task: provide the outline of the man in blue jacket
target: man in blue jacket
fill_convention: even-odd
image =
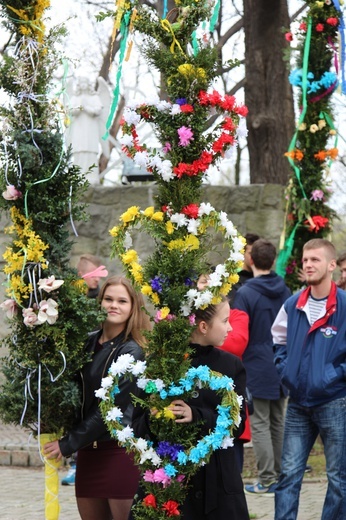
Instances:
[[[281,277],[271,270],[276,257],[276,249],[272,243],[260,238],[253,243],[251,253],[251,265],[254,277],[246,281],[244,285],[238,289],[234,302],[234,308],[246,312],[249,318],[249,341],[242,358],[247,374],[247,386],[253,397],[254,412],[251,416],[251,427],[252,439],[258,471],[258,482],[252,485],[246,485],[244,490],[248,493],[274,495],[274,488],[280,473],[281,455],[284,425],[285,399],[286,394],[274,365],[272,344],[271,327],[280,308],[285,301],[291,294]]]
[[[307,288],[288,299],[279,312],[272,328],[275,364],[282,381],[289,390],[289,399],[286,418],[282,462],[282,471],[275,493],[275,520],[293,520],[297,518],[300,490],[305,467],[310,451],[318,435],[322,438],[326,460],[328,487],[323,509],[321,520],[346,520],[346,292],[338,288],[332,280],[332,274],[336,267],[336,252],[332,243],[324,239],[312,239],[304,245],[302,262]]]

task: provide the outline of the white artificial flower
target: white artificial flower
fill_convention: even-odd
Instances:
[[[233,242],[233,249],[236,253],[237,252],[244,250],[244,241],[240,238],[237,236],[238,237],[234,237]]]
[[[129,232],[127,231],[126,230],[123,244],[126,250],[130,249],[132,247],[133,243],[132,238]]]
[[[144,377],[137,379],[137,387],[141,389],[145,389],[146,386],[149,380],[148,378],[142,378]]]
[[[141,103],[137,100],[133,99],[128,101],[127,106],[125,109],[135,110]],[[144,101],[143,102],[144,104]]]
[[[127,372],[130,367],[134,362],[135,361],[134,357],[130,354],[121,354],[115,363],[114,360],[109,368],[109,372],[113,377],[121,375]]]
[[[214,272],[209,275],[209,280],[208,285],[211,287],[221,286],[222,284],[221,274],[219,274],[215,272]]]
[[[58,318],[58,312],[57,308],[58,304],[53,299],[49,298],[48,300],[42,300],[39,304],[39,310],[37,318],[40,323],[42,324],[46,322],[51,325],[55,324]]]
[[[193,218],[189,220],[187,228],[188,232],[194,235],[197,235],[198,233],[198,228],[200,224],[200,220],[198,219],[193,219]]]
[[[244,259],[244,255],[242,253],[238,252],[231,252],[229,257],[228,259],[229,261],[238,262],[242,262]]]
[[[157,110],[160,111],[166,111],[170,110],[172,105],[171,104],[170,102],[164,100],[160,100],[156,106]]]
[[[184,226],[186,226],[188,221],[187,222],[187,217],[183,214],[179,213],[175,213],[170,216],[170,218],[171,222],[177,224],[177,226],[178,228]]]
[[[26,326],[30,328],[41,324],[40,320],[39,322],[37,316],[37,315],[33,309],[34,308],[26,308],[28,309],[23,309],[22,313],[24,318],[23,321]]]
[[[97,390],[95,390],[95,396],[100,399],[105,401],[109,400],[109,397],[107,395],[107,389],[105,388],[100,388]]]
[[[122,418],[123,417],[123,413],[119,407],[114,407],[106,413],[106,420],[109,421],[116,421]]]
[[[155,94],[150,94],[145,102],[146,105],[149,106],[157,106],[159,102],[160,101],[158,96]]]
[[[154,382],[156,387],[158,391],[161,391],[164,387],[165,389],[165,385],[163,381],[163,380],[158,378],[157,380],[156,378]]]
[[[134,444],[137,450],[141,452],[143,452],[147,450],[148,448],[148,444],[146,440],[140,437],[140,438],[137,439]]]
[[[224,277],[228,277],[229,275],[228,270],[227,272],[226,268],[224,264],[218,264],[215,268],[215,273],[216,273]]]
[[[145,361],[137,360],[132,369],[132,374],[135,376],[137,376],[144,373],[146,368],[146,363]]]
[[[226,449],[234,446],[234,439],[228,436],[227,438],[226,436],[222,442],[221,447],[222,449]]]
[[[213,297],[213,295],[211,291],[207,290],[199,293],[198,294],[194,300],[194,304],[196,308],[199,308],[205,305],[209,305],[210,304]]]
[[[232,222],[230,221],[228,221],[225,227],[226,227],[226,230],[225,237],[228,238],[231,236],[235,236],[237,235],[237,231]]]
[[[113,384],[114,380],[112,376],[108,376],[101,379],[101,387],[106,389],[111,387]]]
[[[141,116],[134,111],[126,108],[123,113],[123,117],[125,121],[128,125],[136,125],[140,122]]]
[[[145,167],[146,168],[148,160],[148,154],[146,151],[142,151],[140,152],[136,152],[136,153],[133,158],[133,159],[135,163],[136,164],[141,167]]]
[[[163,160],[160,165],[160,166],[157,167],[158,171],[159,175],[160,174],[164,181],[168,181],[174,178],[173,169],[173,167],[171,161],[167,160]]]
[[[120,443],[121,442],[126,442],[126,441],[134,436],[133,430],[130,426],[126,426],[123,430],[117,430],[117,437]]]
[[[185,304],[181,306],[180,309],[181,314],[186,317],[190,315],[191,313],[191,305],[187,304]]]
[[[125,146],[131,146],[133,143],[133,136],[129,134],[123,134],[125,135],[121,136],[119,140],[122,145]]]
[[[47,278],[41,279],[39,279],[38,284],[38,288],[45,291],[45,292],[49,293],[54,290],[58,289],[64,282],[64,280],[56,280],[54,275]]]
[[[215,211],[215,209],[209,202],[207,203],[202,202],[199,207],[198,214],[198,216],[208,215],[213,211]]]
[[[196,289],[189,289],[186,294],[186,296],[191,302],[199,293],[200,292]]]
[[[239,121],[238,127],[236,131],[236,135],[241,139],[242,138],[246,138],[248,134],[248,130],[246,126],[246,122],[245,118],[241,118]]]
[[[219,217],[221,226],[225,227],[225,229],[228,223],[228,220],[227,213],[223,211],[222,210],[219,214]]]
[[[172,116],[177,115],[177,114],[181,113],[181,108],[179,104],[173,104],[171,109],[170,112]]]

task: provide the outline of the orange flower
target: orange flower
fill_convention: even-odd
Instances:
[[[293,151],[289,151],[291,152],[287,152],[284,154],[285,156],[290,158],[294,160],[295,156],[295,152]]]
[[[323,150],[320,150],[318,153],[314,154],[314,157],[318,160],[322,162],[326,159],[327,155],[327,152]]]
[[[331,159],[335,160],[337,158],[338,154],[338,150],[337,148],[333,148],[328,151],[327,150],[327,154]]]
[[[304,155],[302,151],[300,150],[296,150],[295,155],[296,160],[301,161],[303,159]]]

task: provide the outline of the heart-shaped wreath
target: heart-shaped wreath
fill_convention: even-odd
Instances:
[[[160,488],[161,507],[168,503],[171,495],[171,486],[180,486],[182,481],[188,482],[190,476],[194,474],[198,468],[206,462],[214,449],[225,449],[233,445],[232,432],[233,428],[239,426],[240,420],[239,410],[243,399],[238,396],[234,390],[233,380],[226,376],[216,373],[205,366],[191,367],[177,384],[172,383],[167,386],[161,379],[151,379],[145,377],[146,361],[137,361],[129,354],[123,354],[110,367],[107,377],[102,379],[101,388],[95,392],[97,397],[101,399],[101,412],[109,430],[119,443],[134,454],[136,462],[140,468],[147,493],[140,507],[152,507],[148,502],[148,497],[158,497],[157,488]],[[187,434],[186,445],[163,441],[152,442],[142,438],[136,438],[131,426],[122,424],[123,413],[119,407],[114,406],[114,398],[119,392],[119,377],[137,377],[137,386],[150,396],[146,401],[138,400],[142,406],[149,408],[150,397],[154,396],[162,399],[162,405],[154,420],[169,421],[175,417],[166,406],[167,400],[178,396],[186,398],[193,393],[196,389],[207,388],[211,389],[222,395],[221,405],[217,406],[218,415],[215,429],[199,439],[195,445],[191,445],[191,440]]]

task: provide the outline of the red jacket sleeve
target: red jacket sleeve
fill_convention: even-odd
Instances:
[[[247,313],[241,310],[235,309],[231,309],[230,314],[229,321],[231,325],[233,330],[229,333],[224,343],[220,348],[241,358],[247,346],[249,337],[249,317]]]

